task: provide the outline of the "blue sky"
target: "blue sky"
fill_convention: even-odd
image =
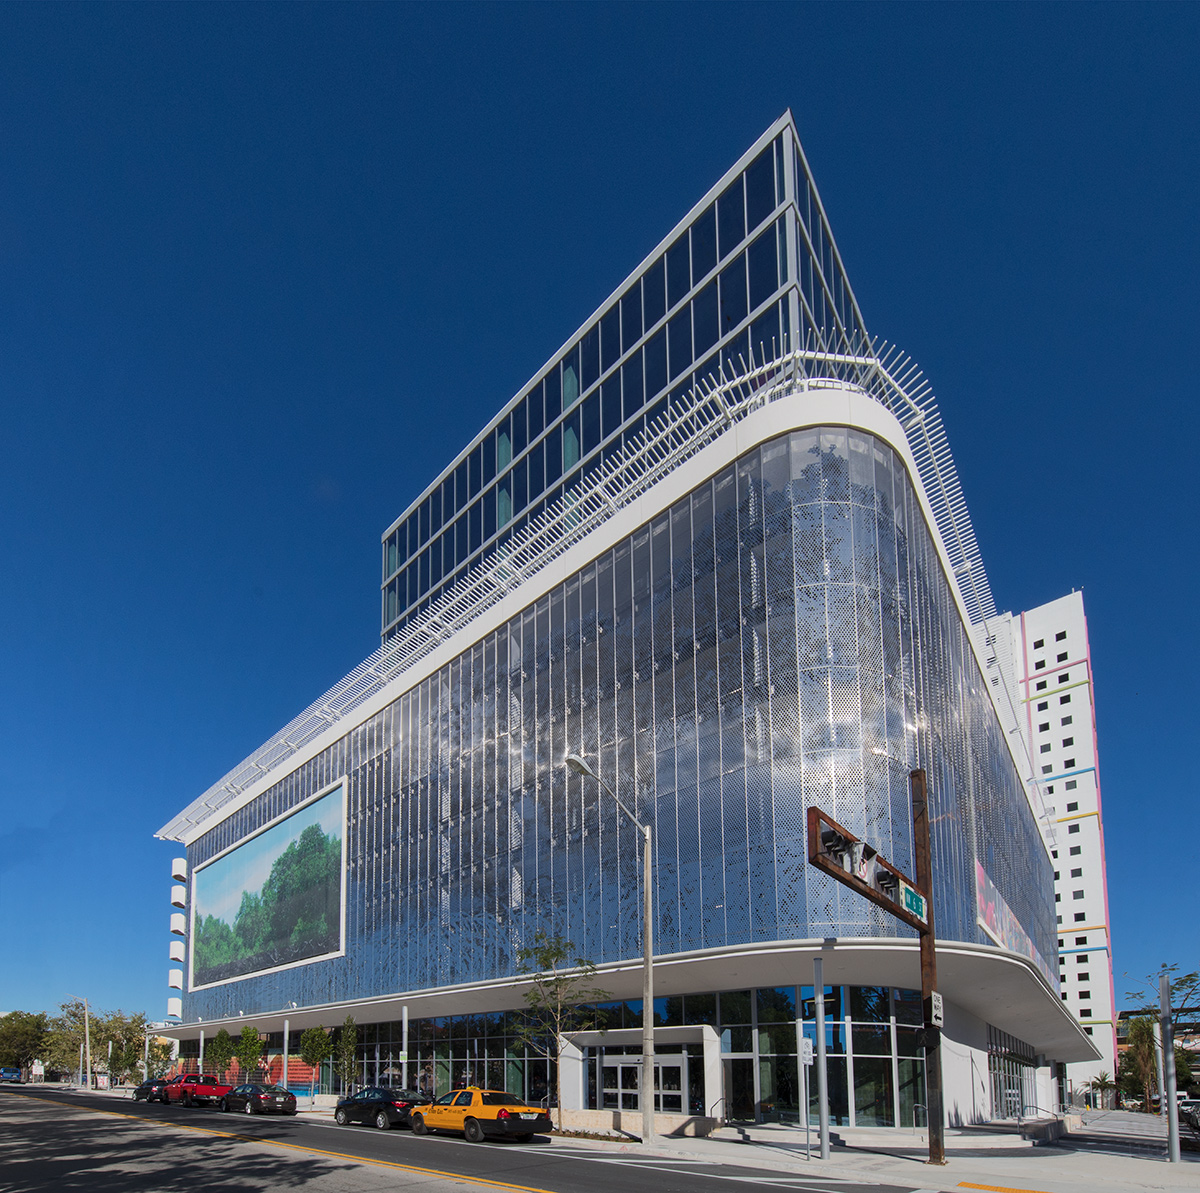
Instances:
[[[1157,837],[1192,840],[1197,782],[1195,442],[1199,160],[1196,5],[685,6],[27,5],[0,5],[0,552],[0,758],[0,1008],[48,1009],[75,992],[103,1007],[165,1012],[171,846],[152,833],[370,652],[378,642],[379,535],[436,472],[583,320],[773,119],[791,106],[869,329],[911,352],[933,380],[999,607],[1023,609],[1083,587],[1093,647],[1118,991],[1166,959],[1200,969],[1191,854],[1172,862]]]
[[[273,865],[291,843],[297,841],[308,826],[318,825],[326,835],[340,840],[343,834],[344,804],[342,789],[338,789],[305,805],[301,809],[210,863],[196,870],[192,886],[193,910],[197,921],[211,915],[233,926],[244,892],[259,893],[269,876]]]

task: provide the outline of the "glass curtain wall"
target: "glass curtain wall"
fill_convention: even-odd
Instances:
[[[828,427],[795,431],[753,449],[210,831],[188,850],[192,868],[337,780],[347,782],[346,955],[188,994],[188,1014],[212,1018],[295,1003],[308,1005],[508,976],[539,929],[559,933],[596,964],[639,955],[641,914],[638,835],[609,800],[561,764],[569,749],[588,755],[622,800],[655,827],[656,945],[661,954],[780,939],[907,936],[909,929],[806,864],[805,809],[816,803],[903,868],[912,866],[907,760],[925,765],[929,775],[939,934],[982,943],[974,906],[974,859],[979,859],[1044,956],[1054,955],[1052,871],[907,475],[890,446],[860,431]]]

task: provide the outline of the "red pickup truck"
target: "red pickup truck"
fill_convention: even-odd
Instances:
[[[188,1106],[211,1102],[219,1102],[233,1087],[218,1083],[217,1078],[211,1075],[182,1074],[169,1081],[161,1090],[160,1097],[163,1102],[168,1104],[173,1103]]]

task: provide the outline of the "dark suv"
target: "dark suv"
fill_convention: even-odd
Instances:
[[[335,1120],[340,1126],[352,1123],[372,1124],[381,1129],[387,1129],[393,1126],[411,1127],[410,1117],[412,1109],[424,1101],[419,1091],[376,1087],[368,1087],[350,1096],[339,1100],[335,1112]]]

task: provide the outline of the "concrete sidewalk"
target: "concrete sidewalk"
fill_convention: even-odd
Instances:
[[[1165,1146],[1152,1158],[1077,1146],[1071,1136],[1055,1144],[1035,1146],[1009,1131],[984,1128],[948,1129],[946,1136],[947,1166],[935,1168],[927,1165],[927,1140],[923,1132],[837,1129],[829,1161],[805,1158],[804,1129],[773,1124],[721,1129],[707,1139],[658,1139],[651,1150],[637,1145],[554,1139],[555,1147],[588,1147],[772,1169],[796,1175],[874,1181],[925,1191],[969,1188],[1044,1193],[1086,1193],[1097,1189],[1117,1193],[1147,1190],[1200,1189],[1200,1155],[1184,1152],[1184,1162],[1175,1166],[1165,1162]],[[814,1157],[818,1154],[815,1128],[811,1135]],[[1080,1139],[1091,1139],[1086,1123]]]
[[[775,1171],[795,1176],[894,1184],[921,1193],[959,1193],[966,1188],[1004,1193],[1116,1193],[1200,1188],[1200,1153],[1184,1152],[1183,1162],[1174,1166],[1165,1162],[1165,1126],[1156,1117],[1115,1112],[1092,1112],[1085,1116],[1083,1129],[1054,1144],[1033,1145],[1005,1126],[948,1129],[945,1136],[947,1163],[944,1168],[927,1165],[927,1137],[923,1130],[834,1128],[830,1160],[820,1162],[816,1129],[810,1134],[812,1158],[805,1158],[805,1130],[781,1123],[723,1127],[707,1138],[659,1137],[646,1149],[636,1142],[550,1137],[547,1145],[561,1151],[723,1164]],[[332,1107],[306,1107],[307,1096],[299,1096],[298,1117],[332,1124]],[[130,1089],[91,1092],[118,1100],[132,1098]],[[46,1085],[41,1088],[74,1093],[71,1087]]]

